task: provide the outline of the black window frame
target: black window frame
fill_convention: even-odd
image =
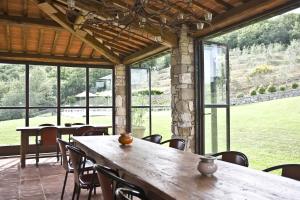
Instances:
[[[24,81],[25,87],[25,106],[0,106],[0,110],[15,109],[25,110],[24,126],[26,127],[30,126],[30,109],[56,109],[57,113],[57,119],[56,123],[59,127],[61,124],[61,109],[68,108],[72,109],[73,108],[82,108],[86,109],[86,124],[89,124],[90,120],[89,111],[92,108],[106,108],[112,109],[112,133],[115,134],[115,130],[114,126],[115,120],[115,69],[113,65],[102,66],[100,65],[64,64],[55,63],[33,62],[12,62],[4,60],[0,60],[0,63],[7,64],[19,64],[24,65],[25,69],[25,83]],[[56,106],[30,106],[30,97],[29,92],[30,94],[29,88],[30,82],[29,78],[30,72],[30,67],[35,65],[42,66],[50,66],[56,67],[57,83]],[[60,72],[61,67],[78,67],[86,69],[86,106],[61,106],[61,76]],[[88,97],[89,91],[89,72],[91,68],[104,69],[112,69],[112,106],[89,106],[89,95]],[[15,146],[17,145],[0,146],[0,148],[4,147]]]

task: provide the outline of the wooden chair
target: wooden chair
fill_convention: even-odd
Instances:
[[[74,170],[70,161],[68,158],[67,154],[67,150],[66,146],[71,144],[59,138],[57,138],[57,143],[58,143],[61,154],[62,165],[66,172],[63,186],[61,195],[61,199],[63,199],[65,188],[68,176],[69,173],[73,173],[74,171]],[[85,164],[85,166],[84,170],[87,171],[92,170],[93,168],[93,162],[89,160],[87,160]]]
[[[128,182],[125,180],[119,177],[117,171],[114,170],[102,165],[97,164],[93,166],[95,167],[94,168],[97,172],[98,178],[101,183],[102,195],[103,193],[104,200],[111,200],[115,199],[116,195],[116,189],[123,187],[136,191],[141,196],[143,200],[146,200],[146,198],[144,190],[138,186]]]
[[[91,133],[95,131],[94,127],[93,126],[89,126],[85,125],[87,126],[83,126],[76,129],[76,132],[72,135],[75,136],[86,136],[91,135]]]
[[[155,143],[160,144],[162,139],[162,136],[158,134],[153,134],[155,135],[150,135],[143,138],[142,139],[147,141]]]
[[[169,147],[174,148],[180,150],[184,150],[185,148],[185,140],[183,139],[169,139],[171,140],[167,140],[161,143],[162,144],[164,144],[169,143]]]
[[[137,199],[142,200],[146,200],[145,196],[142,195],[139,191],[127,188],[118,188],[116,191],[116,199],[119,200],[133,200],[131,199],[139,200]],[[131,198],[134,197],[136,198]]]
[[[221,152],[213,154],[212,155],[212,156],[217,157],[221,157],[221,160],[227,162],[234,163],[232,164],[237,164],[243,166],[248,167],[249,165],[248,159],[246,155],[240,152],[234,151],[227,151],[225,152]]]
[[[300,181],[300,164],[282,164],[284,165],[279,165],[268,168],[262,171],[269,172],[274,170],[278,170],[280,169],[282,170],[281,175],[281,176],[293,179],[299,181]]]
[[[38,166],[40,154],[40,148],[41,146],[45,146],[56,145],[56,153],[57,161],[59,161],[59,151],[58,146],[56,142],[56,139],[59,138],[58,128],[51,126],[45,126],[38,131],[35,138],[36,146],[36,156],[35,154],[36,162],[36,166]],[[50,155],[47,157],[51,157],[54,155]]]
[[[72,123],[72,125],[85,125],[85,123],[81,123],[77,122],[76,123]]]
[[[38,125],[41,127],[50,126],[54,126],[56,125],[52,124],[44,123],[46,124],[42,124]]]
[[[74,177],[74,188],[72,198],[72,200],[76,197],[74,196],[77,195],[77,200],[78,200],[80,195],[81,189],[88,189],[89,191],[88,199],[90,200],[91,196],[92,190],[96,191],[96,187],[99,187],[100,185],[96,174],[94,170],[93,173],[86,173],[85,166],[87,159],[88,159],[85,153],[81,150],[74,146],[68,145],[66,146],[68,150],[70,155],[70,159],[72,164]],[[90,157],[89,159],[92,160]]]

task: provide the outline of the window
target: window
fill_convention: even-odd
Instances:
[[[38,126],[45,123],[63,125],[66,123],[82,123],[94,125],[113,125],[114,102],[113,93],[113,69],[109,68],[103,68],[59,66],[7,64],[0,64],[0,123],[1,127],[0,136],[0,146],[16,145],[20,145],[20,136],[16,129],[17,127],[30,126]],[[109,131],[113,134],[113,129]]]
[[[170,139],[171,135],[171,110],[170,77],[170,55],[167,54],[162,56],[136,64],[131,67],[131,130],[134,136],[142,138],[141,137],[152,134],[161,134],[164,140]]]

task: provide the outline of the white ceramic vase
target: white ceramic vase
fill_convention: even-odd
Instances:
[[[217,157],[209,156],[203,157],[205,156],[201,157],[199,162],[198,165],[198,171],[202,174],[208,176],[210,176],[217,171],[217,166],[215,162],[214,162],[216,158]]]

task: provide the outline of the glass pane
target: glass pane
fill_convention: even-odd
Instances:
[[[112,126],[112,108],[90,108],[89,113],[90,111],[90,118],[89,118],[91,126],[92,125],[105,125]],[[112,134],[112,128],[109,129],[109,134]]]
[[[152,106],[166,106],[170,107],[171,103],[171,95],[170,91],[171,89],[170,84],[171,86],[170,71],[170,66],[167,62],[168,60],[166,57],[167,60],[162,63],[157,63],[153,68],[151,71],[151,100]]]
[[[143,137],[150,134],[149,119],[149,108],[132,108],[131,111],[132,129],[132,133],[134,137],[142,138]]]
[[[11,64],[0,64],[0,106],[12,106],[10,107],[19,106],[25,106],[25,65]]]
[[[0,109],[0,125],[1,129],[0,134],[0,146],[16,145],[20,145],[20,132],[16,132],[16,128],[25,126],[25,109]]]
[[[204,60],[205,70],[204,68],[205,78],[204,77],[205,84],[204,88],[205,92],[205,104],[226,104],[226,84],[227,80],[226,71],[226,48],[222,46],[214,45],[204,45]]]
[[[86,123],[86,109],[84,108],[62,108],[61,111],[61,125],[64,125],[66,123]]]
[[[86,106],[86,69],[84,68],[72,67],[61,67],[61,105],[64,106]]]
[[[163,140],[166,140],[171,139],[172,134],[171,131],[171,126],[172,120],[171,115],[171,111],[170,107],[164,107],[166,108],[158,107],[152,107],[152,134],[159,134],[163,136]]]
[[[206,108],[205,111],[205,153],[214,153],[224,151],[226,151],[226,109],[224,108]]]
[[[132,102],[132,106],[142,106],[149,105],[149,70],[147,69],[131,69],[131,84]]]
[[[90,68],[89,71],[89,91],[90,89],[89,100],[90,106],[112,106],[112,82],[113,84],[112,77],[112,70],[110,69]]]
[[[90,116],[90,124],[93,125],[112,125],[112,108],[90,108],[89,112]]]
[[[52,124],[56,125],[57,123],[57,110],[55,109],[43,108],[39,108],[41,109],[30,109],[29,112],[29,118],[30,116],[29,122],[30,126],[38,126],[42,124]]]
[[[29,100],[30,106],[41,107],[49,107],[56,106],[57,104],[57,67],[55,66],[45,66],[31,65],[29,69]]]

